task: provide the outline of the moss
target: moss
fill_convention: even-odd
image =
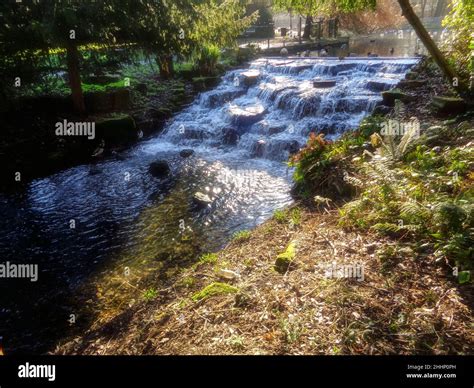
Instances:
[[[295,243],[291,242],[285,251],[277,256],[274,267],[277,272],[281,273],[285,273],[288,269],[291,264],[294,260],[295,256]]]
[[[227,283],[214,282],[204,288],[200,291],[194,294],[191,298],[195,302],[203,300],[216,295],[234,293],[238,293],[239,289],[230,285],[226,284]]]

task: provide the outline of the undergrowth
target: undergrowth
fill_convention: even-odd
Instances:
[[[411,130],[398,137],[381,136],[378,132],[382,118],[376,117],[365,120],[357,132],[347,134],[335,142],[327,142],[322,135],[311,134],[306,147],[290,161],[296,168],[295,179],[299,190],[306,196],[317,194],[331,197],[334,193],[349,192],[353,195],[340,209],[340,225],[346,228],[373,232],[412,243],[418,251],[430,251],[437,258],[444,259],[455,268],[460,284],[470,280],[470,272],[474,267],[474,205],[473,201],[474,161],[473,143],[466,140],[472,131],[468,122],[428,128],[425,134],[418,136]],[[327,191],[330,185],[337,186],[335,191]],[[458,140],[465,139],[464,144]]]

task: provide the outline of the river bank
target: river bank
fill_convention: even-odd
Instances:
[[[378,112],[384,115],[365,121],[357,131],[331,143],[315,138],[311,151],[329,159],[317,167],[323,173],[314,175],[310,192],[302,190],[297,203],[288,209],[275,212],[273,218],[251,231],[240,231],[223,250],[201,256],[195,263],[169,272],[166,285],[156,279],[156,286],[141,290],[142,298],[118,313],[99,315],[87,331],[58,344],[54,354],[472,354],[474,347],[472,335],[474,292],[468,273],[472,268],[472,250],[467,233],[472,216],[473,160],[473,114],[465,113],[452,117],[443,117],[444,112],[433,108],[432,95],[451,94],[438,71],[425,61],[407,76],[409,82],[400,83],[395,91],[387,94]],[[420,121],[422,135],[407,153],[392,163],[390,170],[384,170],[370,154],[375,154],[382,147],[373,127],[388,119],[409,120],[414,116]],[[342,185],[349,186],[343,201],[339,200]],[[441,206],[444,215],[440,218],[435,211],[441,203],[449,203]],[[128,279],[120,276],[117,281],[127,287]],[[413,198],[420,208],[406,206]],[[372,165],[377,173],[365,171]],[[450,232],[453,227],[456,232],[456,240]],[[436,205],[431,216],[430,203]]]

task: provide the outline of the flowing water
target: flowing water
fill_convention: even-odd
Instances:
[[[310,131],[325,132],[330,138],[353,128],[381,101],[380,91],[393,87],[418,60],[414,59],[352,59],[341,61],[335,59],[266,58],[251,62],[250,69],[232,71],[226,74],[218,87],[202,94],[188,107],[168,123],[163,133],[139,144],[121,155],[102,160],[93,165],[82,165],[30,183],[22,193],[0,194],[0,255],[2,262],[39,264],[39,280],[35,284],[26,279],[5,279],[0,282],[0,326],[7,352],[41,352],[68,333],[70,314],[78,312],[74,301],[90,291],[87,302],[99,310],[101,296],[108,301],[118,294],[127,296],[127,292],[111,280],[120,277],[124,268],[131,271],[135,283],[161,268],[164,261],[181,262],[222,247],[236,231],[252,228],[269,218],[274,211],[291,203],[291,172],[285,164],[289,154],[303,146]],[[162,180],[152,177],[148,170],[150,162],[165,159],[171,166],[172,178]],[[213,203],[203,210],[193,206],[193,194],[199,191],[209,196]],[[335,80],[338,86],[325,89],[313,87],[314,78]],[[191,147],[195,153],[189,158],[179,157],[179,151]]]

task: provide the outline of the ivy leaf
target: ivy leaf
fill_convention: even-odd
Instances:
[[[470,271],[460,271],[458,275],[458,280],[459,284],[464,284],[469,282],[470,280]]]

